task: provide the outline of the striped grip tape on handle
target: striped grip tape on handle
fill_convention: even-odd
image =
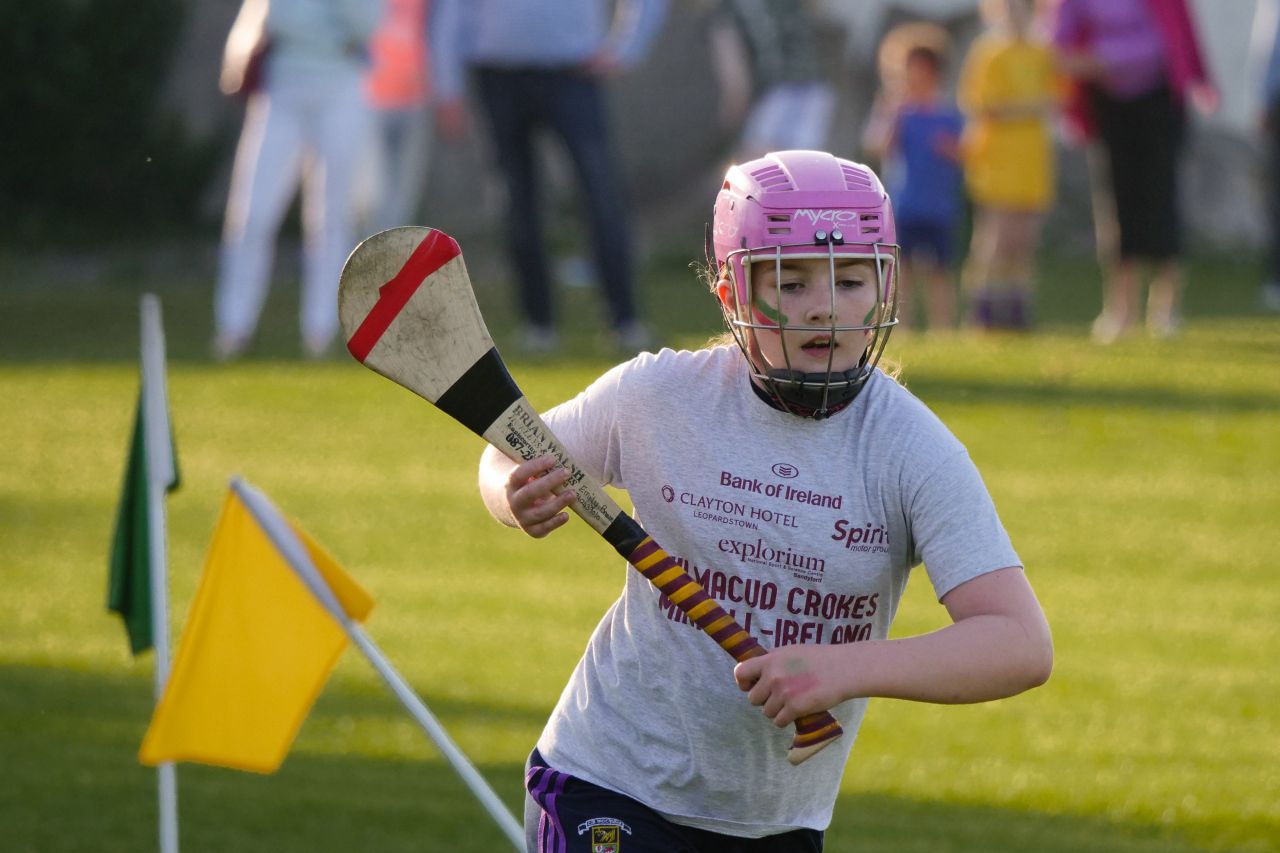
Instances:
[[[672,558],[650,536],[645,536],[639,546],[627,556],[628,561],[700,629],[709,636],[738,662],[766,654],[765,649],[729,614]],[[819,712],[795,720],[796,734],[787,756],[792,764],[799,764],[842,734],[842,726],[827,712]]]

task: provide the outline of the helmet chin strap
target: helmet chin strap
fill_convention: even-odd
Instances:
[[[770,369],[765,377],[770,390],[787,409],[795,414],[819,420],[828,417],[846,407],[857,395],[865,385],[871,372],[864,364],[846,371],[829,373],[821,372],[805,372],[783,369]]]

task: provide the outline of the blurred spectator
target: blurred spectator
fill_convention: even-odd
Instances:
[[[1260,0],[1255,13],[1251,62],[1254,66],[1261,83],[1261,104],[1259,122],[1267,157],[1266,194],[1269,223],[1266,270],[1260,293],[1260,301],[1265,310],[1280,311],[1280,0]]]
[[[1095,340],[1109,344],[1137,323],[1144,262],[1152,266],[1146,313],[1148,331],[1159,338],[1174,335],[1180,326],[1180,299],[1183,286],[1183,246],[1179,199],[1179,161],[1186,131],[1185,96],[1206,112],[1216,108],[1217,94],[1210,84],[1186,0],[1057,0],[1053,23],[1053,39],[1060,53],[1061,67],[1078,85],[1070,114],[1076,131],[1099,142],[1090,149],[1099,257],[1104,270],[1103,310],[1092,327]]]
[[[269,284],[277,234],[301,179],[303,201],[304,261],[300,314],[303,350],[311,358],[328,353],[338,329],[337,288],[342,265],[354,244],[352,188],[358,162],[370,132],[370,112],[362,91],[368,40],[381,16],[381,3],[368,0],[271,0],[260,23],[270,44],[260,90],[249,94],[242,133],[235,157],[225,221],[215,301],[214,357],[223,360],[242,355],[252,339]],[[245,5],[260,10],[266,0],[245,0]]]
[[[535,141],[541,131],[551,131],[563,142],[581,185],[589,219],[596,271],[608,309],[613,344],[633,352],[649,345],[649,335],[635,308],[631,226],[621,175],[609,137],[605,84],[610,78],[635,65],[646,52],[665,16],[665,0],[474,0],[435,0],[432,44],[436,84],[438,129],[453,142],[465,136],[469,123],[463,103],[463,70],[470,66],[489,125],[498,163],[507,185],[507,237],[511,263],[517,274],[520,307],[525,323],[522,345],[530,353],[551,352],[558,346]]]
[[[819,62],[812,5],[808,0],[719,0],[712,18],[710,36],[714,65],[720,86],[721,120],[729,127],[743,126],[734,157],[739,162],[756,158],[767,152],[794,149],[826,149],[835,99],[834,87],[824,78]]]
[[[426,181],[432,134],[431,87],[428,45],[429,0],[384,0],[384,16],[370,43],[370,64],[364,90],[374,110],[376,130],[374,142],[369,149],[369,178],[366,183],[369,197],[365,202],[364,220],[368,231],[372,233],[396,226],[421,223],[421,201]]]
[[[884,37],[879,52],[881,88],[876,96],[863,144],[869,154],[879,161],[894,207],[903,274],[899,284],[899,324],[909,328],[913,320],[914,298],[920,282],[924,283],[926,316],[929,330],[951,329],[956,322],[952,270],[957,236],[965,205],[958,145],[964,122],[959,110],[944,94],[942,79],[950,39],[943,28],[928,22],[914,22],[897,26]]]
[[[982,0],[981,10],[987,29],[971,46],[959,78],[958,102],[967,119],[963,149],[966,184],[974,209],[971,245],[963,276],[969,321],[978,328],[1029,329],[1035,258],[1043,219],[1054,194],[1054,159],[1049,120],[1058,92],[1054,55],[1049,46],[1032,35],[1036,0]]]

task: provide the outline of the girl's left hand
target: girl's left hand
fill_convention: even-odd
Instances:
[[[790,645],[773,650],[762,656],[737,664],[733,672],[739,688],[746,693],[751,704],[762,707],[763,714],[781,728],[806,715],[827,710],[845,699],[840,686],[839,647],[828,645]]]

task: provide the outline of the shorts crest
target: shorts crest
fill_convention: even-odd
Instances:
[[[621,853],[621,836],[624,831],[629,836],[632,832],[630,827],[616,818],[608,817],[597,817],[589,820],[579,825],[577,831],[580,836],[589,830],[591,834],[592,853]]]

